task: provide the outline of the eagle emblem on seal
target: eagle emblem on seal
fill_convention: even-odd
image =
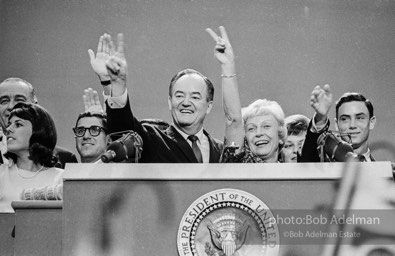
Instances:
[[[207,227],[210,233],[211,237],[212,244],[216,247],[217,251],[212,249],[209,243],[206,243],[206,253],[210,256],[235,256],[239,255],[237,252],[245,243],[249,227],[248,220],[243,221],[240,217],[233,213],[228,213],[223,215],[222,215],[215,218],[208,223]]]

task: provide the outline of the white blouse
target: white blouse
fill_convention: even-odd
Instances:
[[[11,160],[8,164],[4,164],[0,165],[0,212],[15,212],[11,206],[11,202],[14,201],[21,200],[23,190],[27,189],[38,188],[60,184],[63,182],[63,174],[64,170],[55,167],[49,168],[42,168],[44,169],[35,173],[18,168]]]

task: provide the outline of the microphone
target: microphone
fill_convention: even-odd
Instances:
[[[330,161],[345,162],[351,157],[354,157],[353,149],[350,144],[342,140],[339,134],[336,134],[332,131],[322,133],[317,140],[318,147],[321,153],[321,159],[322,161],[325,153],[328,157]]]
[[[124,135],[119,139],[113,142],[111,142],[107,148],[107,150],[101,157],[102,163],[107,163],[111,161],[114,162],[120,162],[129,159],[133,160],[137,163],[139,158],[141,157],[141,153],[143,149],[143,141],[140,135],[135,132],[131,130],[129,131],[123,131]],[[113,135],[115,134],[110,134]]]

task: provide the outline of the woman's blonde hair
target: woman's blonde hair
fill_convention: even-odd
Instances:
[[[285,125],[284,118],[285,116],[283,110],[279,104],[275,101],[264,99],[258,99],[250,104],[250,105],[242,109],[242,116],[244,124],[246,124],[247,120],[252,117],[270,114],[270,115],[274,116],[278,123],[279,127],[278,135],[280,140],[280,146],[282,146],[285,141],[287,137],[287,129]]]

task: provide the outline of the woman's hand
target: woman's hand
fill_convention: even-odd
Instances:
[[[222,66],[224,76],[231,76],[235,74],[234,53],[227,34],[225,29],[222,25],[219,28],[221,35],[222,36],[218,36],[210,27],[205,30],[209,33],[216,43],[214,50],[214,54],[215,58],[219,61]]]

